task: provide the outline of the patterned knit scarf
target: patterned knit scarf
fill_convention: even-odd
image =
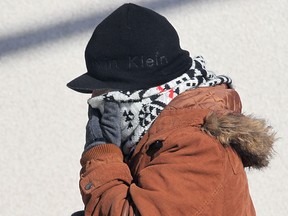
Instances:
[[[177,96],[185,91],[201,87],[220,85],[224,83],[230,85],[232,82],[230,78],[222,75],[216,76],[213,72],[205,70],[205,62],[202,56],[198,56],[193,59],[193,62],[191,68],[188,72],[175,79],[168,82],[162,85],[143,90],[138,90],[133,92],[125,91],[112,91],[89,99],[88,102],[93,108],[98,108],[102,114],[105,101],[114,101],[120,103],[120,111],[122,118],[121,122],[122,138],[121,140],[123,153],[127,155],[133,150],[139,141],[148,130],[165,106]]]

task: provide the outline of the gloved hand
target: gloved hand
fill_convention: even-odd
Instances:
[[[116,145],[120,147],[121,143],[121,138],[120,115],[120,111],[119,104],[115,102],[105,102],[104,107],[104,111],[102,115],[98,109],[92,108],[89,104],[88,115],[89,119],[86,126],[86,143],[84,147],[84,152],[97,145],[102,144],[111,143]]]

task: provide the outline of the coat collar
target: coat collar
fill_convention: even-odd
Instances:
[[[192,90],[187,91],[181,94],[169,103],[166,107],[160,114],[150,128],[137,145],[135,150],[136,152],[140,150],[141,146],[145,144],[148,145],[158,140],[165,140],[170,133],[173,128],[185,127],[189,125],[202,127],[200,126],[204,124],[205,118],[209,113],[216,112],[234,112],[241,113],[241,102],[238,93],[234,89],[230,89],[225,85],[220,85],[220,86],[200,88]]]
[[[163,110],[144,137],[140,141],[136,148],[136,152],[144,145],[143,151],[147,150],[151,144],[158,140],[165,140],[174,128],[185,127],[189,125],[198,127],[211,136],[215,136],[224,147],[232,147],[238,154],[242,160],[244,167],[251,167],[259,169],[268,166],[270,160],[273,154],[273,147],[274,143],[277,139],[273,131],[271,126],[267,125],[265,120],[256,118],[251,115],[245,115],[241,114],[241,102],[239,96],[235,90],[229,89],[225,86],[216,86],[218,87],[201,88],[185,92],[177,97]]]

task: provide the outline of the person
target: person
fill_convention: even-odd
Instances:
[[[244,168],[248,167],[260,169],[267,166],[273,153],[274,133],[264,120],[241,114],[241,98],[232,86],[232,80],[226,76],[216,74],[206,69],[204,58],[200,56],[190,57],[189,51],[181,49],[177,32],[165,17],[149,9],[131,3],[122,5],[100,23],[96,28],[85,50],[85,59],[88,72],[69,82],[68,87],[81,93],[93,93],[88,100],[88,122],[86,128],[86,142],[81,160],[80,188],[85,208],[85,215],[140,215],[144,216],[191,215],[251,216],[256,215],[249,191],[247,179]]]

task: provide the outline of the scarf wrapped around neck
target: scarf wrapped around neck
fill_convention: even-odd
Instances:
[[[164,84],[143,90],[138,90],[133,92],[125,91],[113,91],[88,99],[88,104],[94,108],[98,108],[102,114],[105,101],[114,101],[120,104],[121,122],[121,127],[122,133],[121,144],[123,153],[127,156],[135,147],[139,141],[148,130],[152,124],[167,104],[180,94],[188,90],[195,89],[199,87],[206,87],[224,84],[231,85],[232,81],[229,77],[221,75],[217,76],[212,72],[205,69],[205,62],[202,56],[198,56],[194,58],[190,70],[178,77]]]

